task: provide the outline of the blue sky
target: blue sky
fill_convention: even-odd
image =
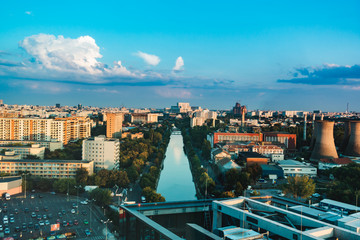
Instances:
[[[109,1],[102,3],[98,1],[61,1],[61,5],[48,1],[6,1],[0,9],[0,96],[8,104],[73,105],[79,104],[97,106],[158,107],[167,107],[181,100],[212,109],[231,108],[237,100],[251,109],[296,110],[306,110],[321,109],[325,111],[344,111],[349,101],[351,110],[360,111],[360,24],[360,1],[347,1],[343,3],[335,1],[229,1],[225,3],[216,1]]]

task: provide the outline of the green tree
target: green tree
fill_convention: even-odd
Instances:
[[[69,189],[69,193],[72,194],[76,194],[76,188],[75,190],[76,183],[75,179],[71,178],[72,179],[60,179],[56,180],[53,184],[53,188],[56,192],[61,193],[67,193]]]
[[[164,202],[165,200],[165,199],[161,194],[157,193],[156,192],[156,191],[149,187],[145,187],[142,192],[142,194],[146,199],[147,202]]]
[[[284,187],[284,192],[287,194],[291,194],[295,197],[306,198],[312,195],[315,191],[315,184],[313,180],[307,176],[296,176],[294,177],[289,177],[287,178],[288,182]]]
[[[84,186],[86,185],[88,180],[89,174],[87,170],[88,169],[83,168],[79,168],[76,172],[76,177],[75,175],[76,183],[78,184],[82,184],[80,185]]]
[[[204,139],[201,150],[202,152],[202,158],[206,160],[210,160],[211,156],[211,145],[209,141],[205,139]]]
[[[96,203],[97,204],[101,206],[105,206],[110,204],[112,200],[111,193],[111,191],[107,189],[96,188],[90,192],[90,197],[93,199],[95,199]]]

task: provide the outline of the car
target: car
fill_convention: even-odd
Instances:
[[[73,226],[73,222],[71,220],[68,222],[68,226]]]
[[[56,195],[56,192],[50,192],[50,194],[55,195]]]
[[[83,221],[85,225],[88,225],[90,223],[86,220]]]
[[[27,225],[25,224],[26,225],[22,225],[22,231],[25,232],[27,231]]]
[[[10,222],[7,220],[3,220],[4,225],[8,224]]]
[[[6,235],[10,234],[10,229],[9,228],[5,228],[4,232]]]
[[[74,220],[74,225],[78,225],[79,224],[78,220]]]
[[[30,212],[29,211],[29,208],[25,208],[24,211],[26,213]]]
[[[40,216],[39,214],[37,217],[37,220],[41,220],[42,218],[41,214]]]
[[[49,210],[48,207],[45,206],[44,209],[44,211],[48,212],[47,211]]]
[[[266,183],[268,182],[264,179],[259,179],[258,182],[261,183]]]
[[[43,215],[43,219],[46,220],[47,219],[47,215]]]
[[[39,224],[35,223],[37,224],[34,224],[34,229],[37,230],[39,229]]]
[[[39,225],[42,226],[44,226],[44,222],[43,221],[39,221]]]
[[[71,212],[73,214],[77,213],[76,212],[75,209],[72,209]]]
[[[18,236],[18,234],[14,233],[12,236],[13,239],[15,240],[19,239]]]
[[[60,219],[58,219],[57,218],[56,223],[60,223]]]
[[[87,205],[89,203],[86,201],[81,201],[80,203],[84,205]]]
[[[7,208],[7,203],[4,203],[3,206],[4,209]]]
[[[3,227],[4,226],[0,225],[0,231],[3,231]]]
[[[62,217],[62,213],[59,212],[58,215],[58,217],[62,218],[60,217]]]
[[[7,213],[7,208],[4,208],[3,211],[5,213]]]
[[[15,214],[10,214],[9,216],[10,218],[15,216],[13,215]]]
[[[28,223],[28,228],[33,228],[33,223],[31,222]]]
[[[16,232],[19,232],[21,230],[19,226],[16,226],[15,229]]]
[[[49,220],[46,220],[45,223],[45,225],[49,225],[50,224]]]
[[[15,218],[14,217],[10,217],[10,223],[14,223],[15,222]]]
[[[39,198],[43,198],[43,195],[38,195]]]
[[[53,215],[51,213],[49,214],[48,215],[48,219],[52,219]]]
[[[62,224],[63,227],[67,226],[67,222],[65,221],[63,221]]]
[[[35,195],[31,195],[30,198],[33,199],[35,198]]]
[[[66,212],[67,211],[63,210],[61,211],[64,216],[66,213]]]
[[[37,217],[36,216],[35,212],[32,212],[31,217],[33,218]]]
[[[278,196],[283,197],[285,196],[285,194],[281,192],[281,193],[278,194]]]
[[[90,230],[89,229],[85,229],[85,234],[86,236],[90,236],[91,234]]]
[[[15,214],[18,214],[20,212],[18,211],[20,210],[16,209],[14,210]]]
[[[32,189],[31,192],[34,193],[35,193],[35,189]]]
[[[3,221],[8,220],[8,216],[6,215],[4,215],[3,220]]]
[[[311,195],[313,196],[311,197],[318,198],[321,196],[319,193],[315,193]]]
[[[73,203],[72,206],[73,208],[77,208],[78,207],[77,204]]]
[[[35,212],[39,212],[39,208],[37,207],[35,207]]]

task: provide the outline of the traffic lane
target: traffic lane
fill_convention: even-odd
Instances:
[[[74,225],[70,227],[60,227],[60,233],[70,232],[71,230],[76,231],[79,237],[85,237],[85,229],[90,227],[91,224],[93,231],[92,236],[101,236],[103,235],[102,231],[103,225],[100,221],[102,216],[94,211],[97,206],[92,206],[92,210],[90,215],[90,204],[84,205],[79,204],[79,213],[77,210],[75,214],[69,213],[73,208],[72,204],[77,202],[77,197],[68,197],[65,195],[54,195],[43,193],[40,194],[44,197],[39,199],[39,194],[34,194],[36,198],[32,199],[28,193],[27,198],[13,198],[8,201],[3,200],[7,205],[7,212],[1,211],[1,222],[2,222],[4,215],[10,216],[10,214],[13,214],[15,219],[15,223],[9,223],[9,227],[11,231],[11,237],[15,232],[16,226],[22,227],[23,223],[29,224],[29,222],[35,223],[39,223],[39,219],[30,217],[33,211],[37,216],[41,214],[41,219],[45,213],[47,216],[51,213],[53,218],[49,219],[50,224],[54,224],[58,218],[61,222],[61,225],[64,220],[68,222],[78,220],[79,225]],[[38,231],[33,228],[25,230],[27,232],[22,232],[23,238],[28,238],[36,236],[48,236],[50,232],[50,225],[39,226],[41,227]],[[57,214],[63,210],[66,211],[65,215],[61,214],[61,217]],[[87,225],[83,223],[85,219],[89,224]],[[25,208],[30,210],[25,214]],[[15,214],[15,209],[18,209],[18,214]],[[48,211],[45,211],[44,207],[48,207]],[[39,212],[35,212],[36,208],[38,208]]]

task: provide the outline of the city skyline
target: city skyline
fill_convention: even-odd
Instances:
[[[159,108],[172,106],[177,102],[186,102],[211,109],[231,109],[237,100],[251,109],[311,111],[317,109],[325,111],[345,111],[349,101],[349,111],[360,111],[360,106],[356,105],[360,98],[360,69],[358,56],[360,51],[360,17],[357,12],[360,2],[350,1],[342,5],[335,1],[297,2],[278,1],[269,5],[266,1],[242,2],[231,2],[220,5],[213,2],[202,3],[184,2],[180,4],[165,2],[155,5],[147,2],[127,3],[113,2],[101,5],[90,2],[79,1],[75,3],[65,2],[56,6],[44,1],[33,3],[22,1],[14,3],[8,1],[0,11],[0,21],[6,23],[0,26],[0,98],[9,104],[55,105],[59,103],[72,106],[81,103],[85,105],[119,107],[117,106]]]

